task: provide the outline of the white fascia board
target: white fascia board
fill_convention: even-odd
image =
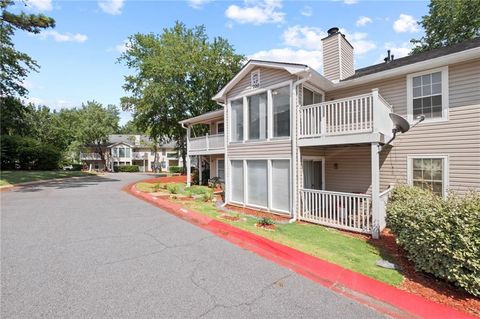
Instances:
[[[210,120],[223,118],[224,116],[224,111],[225,110],[221,109],[219,110],[202,114],[198,116],[186,119],[179,122],[181,124],[190,124],[201,123]]]
[[[334,84],[333,90],[354,86],[383,79],[417,72],[425,70],[432,69],[447,65],[480,58],[480,47],[454,53],[448,55],[426,60],[419,62],[375,73],[350,80]]]

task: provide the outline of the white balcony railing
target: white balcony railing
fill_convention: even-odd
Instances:
[[[370,233],[372,229],[372,219],[371,196],[364,194],[345,193],[319,190],[301,189],[300,192],[301,206],[299,218],[306,221],[346,230],[364,233]]]
[[[132,159],[139,160],[148,160],[148,153],[146,152],[133,152],[132,155]]]
[[[223,150],[225,147],[224,134],[210,135],[206,134],[208,135],[201,137],[190,138],[188,146],[189,151],[204,151]]]
[[[80,160],[101,160],[101,157],[99,153],[80,153]]]
[[[375,90],[371,93],[362,95],[305,106],[299,107],[300,129],[299,138],[308,138],[358,133],[379,132],[386,134],[391,134],[391,122],[389,118],[389,114],[392,110],[391,106]]]

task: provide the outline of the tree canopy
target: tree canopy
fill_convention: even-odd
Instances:
[[[415,46],[410,54],[415,54],[437,48],[451,45],[480,36],[480,0],[431,0],[429,7],[429,14],[422,17],[422,19],[419,23],[425,31],[425,35],[419,39],[412,39],[411,41]]]
[[[175,139],[184,159],[185,157],[185,130],[178,124],[180,120],[219,108],[210,98],[216,93],[238,72],[244,59],[243,55],[236,54],[232,45],[225,39],[219,37],[209,40],[204,26],[196,26],[190,29],[180,22],[176,22],[175,26],[164,29],[161,34],[136,34],[130,37],[128,50],[120,57],[119,61],[135,71],[135,75],[125,76],[124,89],[130,94],[121,99],[123,109],[133,110],[135,122],[155,140],[166,137]]]
[[[16,50],[12,38],[17,29],[36,34],[45,29],[50,28],[55,26],[55,20],[42,14],[27,14],[23,13],[17,14],[12,13],[7,10],[8,7],[14,4],[14,0],[0,0],[0,8],[1,12],[0,21],[0,59],[2,62],[0,65],[1,70],[0,75],[0,97],[24,96],[29,92],[22,84],[24,80],[30,71],[38,71],[39,66],[36,61],[26,54]]]

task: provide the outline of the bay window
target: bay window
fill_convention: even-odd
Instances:
[[[267,93],[263,93],[256,95],[250,96],[247,98],[248,112],[248,140],[267,139]]]
[[[231,136],[232,141],[238,142],[239,141],[243,141],[243,129],[244,131],[243,124],[243,99],[239,99],[231,102],[231,132],[232,138]]]
[[[273,119],[273,137],[290,137],[290,87],[286,86],[278,89],[272,90],[272,97]]]

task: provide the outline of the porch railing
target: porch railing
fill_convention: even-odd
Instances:
[[[347,230],[364,233],[370,233],[372,228],[372,219],[371,196],[364,194],[345,193],[319,190],[301,189],[300,191],[301,207],[299,217],[302,220],[310,222]]]
[[[206,136],[200,137],[190,138],[189,141],[189,150],[196,151],[200,151],[219,150],[224,149],[225,145],[224,140],[224,136],[223,134],[211,135],[207,134]]]
[[[300,129],[299,138],[306,138],[328,136],[357,133],[374,132],[390,133],[391,129],[389,125],[391,122],[388,116],[392,109],[390,105],[378,94],[378,90],[371,93],[305,106],[299,107]]]

